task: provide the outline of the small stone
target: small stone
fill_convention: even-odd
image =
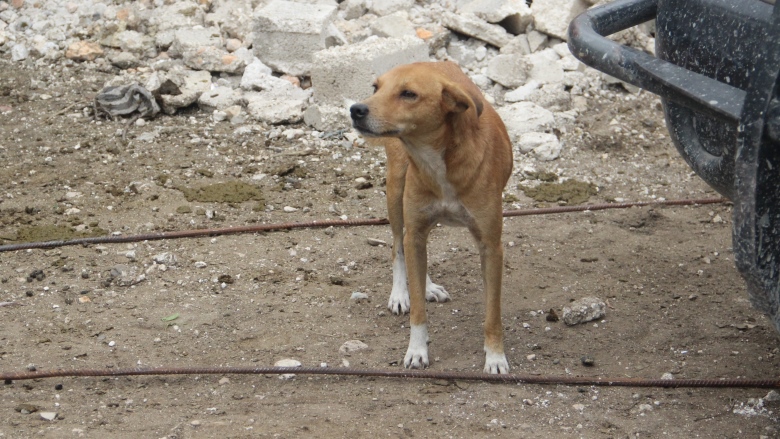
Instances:
[[[283,209],[284,212],[290,213],[298,211],[299,209],[296,208],[291,206],[284,206]]]
[[[219,385],[225,385],[230,383],[230,379],[227,377],[222,377],[218,382]]]
[[[103,51],[99,44],[89,41],[78,41],[71,44],[66,50],[65,57],[77,61],[93,61],[98,57],[103,55]]]
[[[673,374],[669,372],[667,372],[663,374],[660,379],[663,380],[673,380],[674,378]]]
[[[581,362],[584,366],[591,367],[595,365],[595,359],[589,355],[585,355],[581,357]]]
[[[40,412],[39,414],[41,418],[48,421],[52,421],[56,419],[57,417],[57,413],[55,412]]]
[[[551,322],[555,322],[559,321],[559,317],[557,313],[554,308],[550,308],[549,312],[547,313],[545,317],[546,321]]]
[[[116,342],[114,341],[109,341],[108,346],[110,347],[114,347],[116,344]]]
[[[31,372],[35,372],[37,369],[36,365],[32,363],[31,363],[26,366],[27,370]]]
[[[195,268],[204,268],[208,265],[206,262],[202,261],[198,261],[193,264]]]
[[[32,404],[25,403],[21,403],[23,404],[20,404],[15,407],[15,411],[19,412],[23,414],[30,414],[39,411],[39,407]]]
[[[352,353],[368,349],[368,345],[363,342],[359,340],[348,340],[339,348],[339,352],[346,355],[352,354]]]
[[[586,297],[573,302],[568,305],[563,307],[563,319],[566,324],[570,326],[602,318],[606,315],[606,304],[601,300],[595,297]]]
[[[387,244],[385,241],[377,239],[371,238],[367,238],[367,243],[372,246],[386,246]]]
[[[83,304],[84,303],[90,303],[91,301],[91,299],[87,296],[79,296],[78,301],[78,302]]]
[[[772,390],[768,392],[768,393],[763,399],[766,401],[771,402],[775,402],[780,401],[780,392],[779,394],[776,390]]]
[[[202,424],[200,420],[194,420],[190,422],[190,425],[193,427],[198,427]]]
[[[536,357],[536,354],[530,354],[526,357],[528,361],[535,361]]]
[[[360,292],[353,292],[351,295],[350,299],[356,302],[357,303],[361,303],[365,301],[369,301],[369,297],[367,294]]]

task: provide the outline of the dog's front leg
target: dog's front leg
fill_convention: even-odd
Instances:
[[[427,343],[428,339],[425,292],[426,286],[427,258],[427,240],[428,230],[421,230],[407,225],[407,229],[404,239],[405,258],[407,267],[410,299],[410,336],[409,345],[404,360],[404,367],[409,368],[426,368],[429,364]]]
[[[480,255],[485,295],[485,314],[484,333],[485,337],[484,346],[486,357],[484,369],[484,373],[505,374],[509,372],[509,366],[503,349],[503,330],[501,318],[501,289],[503,265],[503,249],[501,245],[499,224],[498,238],[489,238],[480,243]]]

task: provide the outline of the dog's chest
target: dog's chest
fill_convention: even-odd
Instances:
[[[424,210],[434,221],[455,226],[469,226],[474,219],[458,198],[454,187],[447,178],[447,169],[442,153],[429,147],[415,148],[408,153],[420,172],[425,174],[432,183],[438,186],[441,197],[433,200]]]

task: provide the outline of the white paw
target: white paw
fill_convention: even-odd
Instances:
[[[483,372],[491,374],[505,374],[509,373],[509,366],[504,353],[496,353],[489,350],[485,348],[486,354],[486,359],[484,368]]]
[[[429,276],[426,276],[426,292],[425,296],[427,301],[432,302],[445,302],[450,300],[450,297],[447,291],[441,286],[432,282]]]
[[[393,287],[388,302],[388,307],[393,314],[399,315],[408,313],[410,308],[410,300],[408,290],[405,285],[402,287]]]
[[[412,325],[411,328],[409,345],[404,360],[404,368],[421,369],[427,367],[429,364],[427,344],[428,340],[427,327],[426,325]]]

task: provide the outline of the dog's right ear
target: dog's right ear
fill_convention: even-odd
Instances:
[[[451,113],[461,113],[466,111],[472,107],[474,108],[478,118],[483,111],[482,96],[475,96],[463,90],[463,88],[457,84],[450,82],[444,84],[442,95],[442,104],[446,112]]]

